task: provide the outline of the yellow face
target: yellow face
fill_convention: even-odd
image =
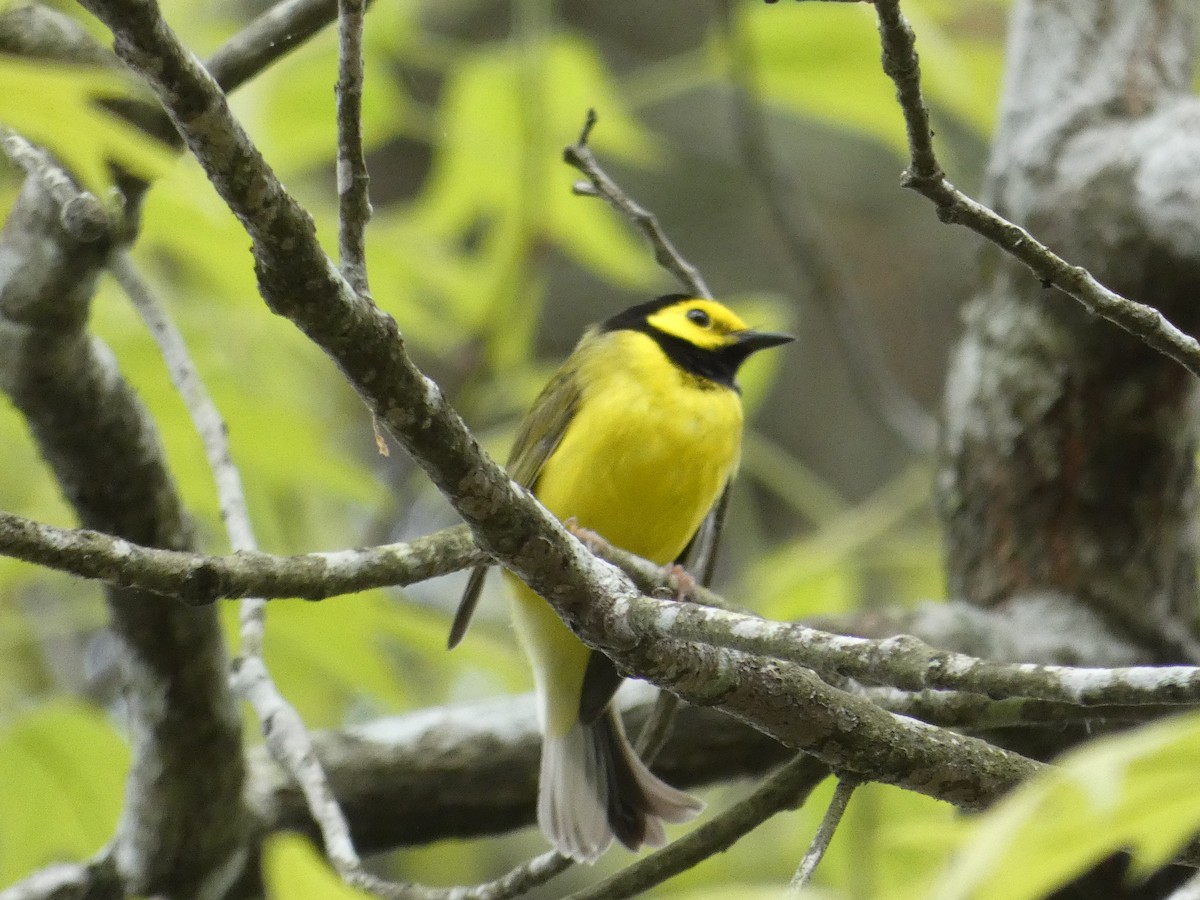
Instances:
[[[707,299],[685,299],[664,308],[647,317],[646,322],[652,327],[662,332],[682,339],[702,349],[716,349],[736,343],[736,334],[746,331],[748,327],[736,314],[718,302]]]

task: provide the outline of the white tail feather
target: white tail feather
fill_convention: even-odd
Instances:
[[[616,837],[633,850],[642,845],[659,846],[666,842],[663,822],[683,822],[694,818],[704,806],[700,800],[671,787],[652,774],[629,745],[617,716],[611,709],[590,725],[577,723],[561,736],[546,736],[543,744],[538,811],[538,822],[560,853],[578,862],[594,863]]]

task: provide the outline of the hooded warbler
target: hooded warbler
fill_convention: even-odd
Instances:
[[[750,330],[738,316],[716,301],[674,294],[632,307],[589,329],[538,397],[519,429],[507,467],[513,479],[529,488],[560,521],[570,518],[614,544],[661,565],[678,560],[714,513],[739,464],[743,414],[735,376],[742,363],[755,351],[792,341],[791,335]],[[543,739],[538,808],[538,824],[560,853],[577,861],[592,862],[616,839],[631,849],[665,842],[663,823],[690,820],[702,809],[702,802],[665,784],[647,769],[630,745],[610,700],[622,680],[610,660],[580,643],[549,605],[513,576],[509,576],[513,624],[534,671]],[[486,568],[474,570],[451,629],[450,647],[461,641],[478,598]]]

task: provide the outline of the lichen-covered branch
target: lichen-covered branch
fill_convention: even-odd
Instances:
[[[106,239],[81,243],[61,228],[62,207],[44,190],[41,178],[28,177],[0,236],[0,251],[9,262],[0,276],[0,385],[29,423],[34,438],[83,524],[143,544],[185,550],[190,537],[150,419],[118,372],[109,350],[85,332],[89,301],[98,274],[109,252]],[[111,852],[124,888],[130,893],[193,896],[205,890],[219,891],[239,877],[246,859],[247,822],[241,798],[243,776],[240,720],[227,683],[227,660],[215,611],[168,603],[135,590],[112,588],[107,593],[112,629],[122,646],[122,672],[133,758],[122,816]]]
[[[456,838],[506,833],[534,821],[540,739],[534,705],[527,695],[419,711],[341,730],[313,733],[315,751],[349,820],[356,846],[367,852]],[[776,741],[713,710],[685,706],[654,768],[675,785],[695,787],[762,774],[793,755]],[[317,836],[308,808],[293,777],[261,751],[251,751],[250,803],[264,827],[294,829]],[[648,719],[652,705],[646,692],[634,693],[623,706],[627,727],[637,731]]]
[[[276,598],[290,597],[314,600],[386,586],[403,586],[453,572],[487,560],[487,556],[477,549],[466,527],[456,527],[403,544],[283,557],[257,551],[240,551],[229,555],[213,556],[149,547],[86,529],[66,529],[38,523],[7,513],[0,513],[0,553],[87,578],[168,596],[191,605],[206,605],[220,599],[253,596]]]
[[[790,748],[810,754],[833,769],[922,793],[967,809],[983,808],[1039,769],[1042,765],[973,737],[966,737],[889,714],[864,698],[830,686],[808,668],[791,663],[750,656],[731,650],[691,645],[672,639],[647,640],[627,646],[617,645],[602,626],[585,621],[584,635],[604,634],[608,641],[596,641],[623,671],[631,671],[694,704],[713,707],[769,735]],[[609,626],[620,633],[618,623],[629,613],[619,602],[607,610],[616,621]],[[604,619],[605,611],[596,611],[595,619]]]
[[[831,681],[846,677],[913,690],[937,689],[966,691],[996,698],[1021,697],[1083,705],[1099,704],[1190,703],[1200,702],[1200,667],[1184,666],[1085,669],[1072,667],[1003,664],[934,648],[907,634],[881,640],[836,635],[794,623],[780,623],[703,606],[640,598],[615,604],[611,614],[628,617],[628,628],[640,635],[693,641],[769,658],[788,660],[807,666]]]
[[[880,640],[834,634],[797,623],[781,623],[727,610],[729,602],[705,589],[697,589],[699,604],[640,597],[628,601],[628,627],[641,637],[675,638],[800,663],[835,682],[848,677],[910,691],[958,691],[979,698],[975,703],[961,700],[947,716],[985,715],[977,704],[985,698],[1015,701],[1033,700],[1076,706],[1132,706],[1200,703],[1200,669],[1192,667],[1076,667],[1003,663],[933,647],[918,638],[904,635]],[[314,599],[381,586],[408,584],[474,564],[483,558],[464,527],[450,529],[406,544],[286,557],[250,551],[214,557],[142,547],[95,532],[54,528],[0,512],[0,548],[2,552],[88,577],[178,597],[195,604],[245,594]],[[618,564],[632,569],[641,589],[655,590],[673,585],[673,577],[628,554],[609,550]],[[1013,724],[1023,716],[1011,707],[1002,712],[991,711]],[[1113,708],[1094,717],[1118,715]],[[1052,715],[1043,707],[1037,716]]]

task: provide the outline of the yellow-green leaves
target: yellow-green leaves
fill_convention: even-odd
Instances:
[[[856,4],[747,4],[741,9],[736,40],[746,42],[753,60],[753,84],[769,104],[825,121],[835,128],[854,130],[907,154],[906,138],[893,87],[878,65],[880,49],[872,7]],[[948,26],[952,12],[934,4],[927,15],[923,3],[905,3],[904,10],[918,32],[925,97],[936,110],[946,111],[984,135],[992,128],[1002,62],[1001,52],[994,42],[983,42]],[[724,43],[714,38],[712,66],[723,75],[728,67]]]
[[[521,281],[518,273],[549,247],[556,247],[608,281],[627,286],[648,286],[656,271],[650,254],[602,201],[571,195],[575,173],[561,162],[561,149],[578,138],[586,109],[596,106],[604,123],[595,133],[596,148],[610,161],[649,162],[652,141],[624,111],[611,80],[594,49],[565,35],[524,48],[502,47],[477,52],[452,71],[440,115],[441,135],[427,189],[409,213],[411,225],[459,250],[448,252],[429,245],[412,248],[437,252],[431,261],[447,292],[441,312],[470,333],[501,321],[506,326],[492,336],[491,351],[511,362],[525,353],[540,306],[540,293]]]
[[[308,840],[295,834],[276,834],[265,843],[263,854],[263,871],[268,899],[273,900],[368,900],[372,895],[347,886],[318,854]]]
[[[252,135],[272,167],[282,172],[296,172],[327,165],[336,155],[335,83],[337,75],[337,53],[336,30],[330,28],[293,52],[236,93],[233,103],[235,110],[250,126]],[[365,49],[369,89],[362,96],[363,136],[366,149],[371,150],[402,129],[407,117],[408,101],[387,70],[388,57],[383,53],[378,40],[368,40]],[[365,34],[370,37],[374,30],[368,29]]]
[[[1200,715],[1192,714],[1093,742],[1063,758],[1058,765],[1011,794],[974,823],[965,842],[929,896],[978,900],[1036,900],[1115,851],[1130,850],[1132,877],[1143,876],[1169,861],[1200,827],[1200,792],[1196,769],[1200,756]]]
[[[0,729],[0,885],[6,885],[53,861],[77,861],[97,851],[112,835],[120,809],[129,750],[102,715],[88,707],[68,701],[57,701],[7,721]]]
[[[85,187],[100,195],[111,181],[107,163],[116,163],[126,170],[145,179],[152,179],[171,166],[175,157],[174,153],[97,104],[97,98],[128,96],[131,92],[128,81],[118,73],[90,67],[76,67],[7,58],[0,58],[0,122],[36,144],[50,150]]]

